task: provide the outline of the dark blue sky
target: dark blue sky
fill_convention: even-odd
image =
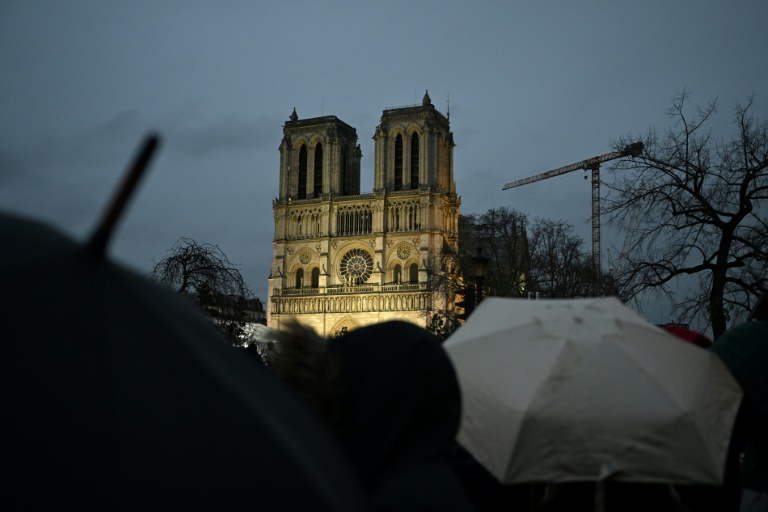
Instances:
[[[370,192],[373,174],[373,133],[384,108],[420,102],[426,88],[438,109],[446,112],[448,96],[455,141],[455,175],[465,214],[507,205],[532,216],[568,220],[589,247],[590,187],[580,171],[514,190],[501,191],[504,183],[610,151],[611,139],[669,125],[665,113],[673,96],[685,87],[702,106],[717,96],[720,109],[713,128],[728,136],[733,105],[755,93],[755,114],[765,119],[768,106],[767,30],[768,2],[761,0],[725,2],[712,0],[580,1],[405,1],[375,2],[234,1],[226,2],[133,0],[129,2],[3,0],[0,7],[0,209],[44,219],[82,240],[93,226],[143,135],[151,129],[163,135],[164,145],[122,223],[111,250],[112,257],[146,274],[181,235],[216,244],[239,266],[254,292],[264,300],[272,248],[272,199],[276,194],[282,125],[294,107],[301,118],[333,114],[357,128],[363,153],[362,189]],[[645,312],[652,321],[664,320],[663,306]],[[603,248],[622,241],[604,229]]]

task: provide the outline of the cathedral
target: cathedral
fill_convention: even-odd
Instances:
[[[273,202],[274,223],[273,256],[268,284],[267,325],[278,330],[288,319],[295,319],[324,336],[337,336],[361,326],[393,319],[405,320],[427,328],[435,313],[445,311],[453,299],[432,285],[432,274],[440,267],[443,255],[457,252],[460,197],[456,195],[453,171],[453,139],[448,118],[434,107],[427,92],[421,104],[385,109],[375,130],[374,191],[360,194],[361,153],[356,129],[333,115],[300,120],[295,109],[284,126],[280,152],[279,195]]]

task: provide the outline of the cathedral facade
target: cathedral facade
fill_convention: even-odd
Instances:
[[[393,319],[405,320],[427,328],[434,313],[448,307],[448,298],[432,285],[431,275],[441,264],[441,255],[457,251],[460,198],[456,194],[453,173],[453,138],[448,117],[436,110],[426,93],[421,104],[385,109],[375,132],[374,189],[372,193],[360,194],[360,164],[362,156],[355,129],[333,115],[299,120],[295,109],[284,126],[280,152],[279,196],[273,201],[274,224],[273,257],[268,284],[267,325],[278,330],[288,319],[295,319],[324,336],[336,336],[361,326]]]

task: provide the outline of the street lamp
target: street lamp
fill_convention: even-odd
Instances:
[[[482,253],[482,249],[478,246],[476,255],[471,258],[473,283],[468,282],[466,286],[455,291],[461,300],[456,302],[455,306],[463,309],[465,311],[456,315],[455,319],[466,321],[471,314],[482,299],[483,284],[488,260]]]
[[[488,260],[489,259],[482,254],[482,248],[478,246],[477,249],[477,253],[472,259],[473,274],[476,284],[477,291],[476,294],[476,304],[479,304],[483,297],[483,283],[487,266]]]

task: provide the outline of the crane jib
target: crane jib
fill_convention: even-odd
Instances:
[[[513,188],[545,179],[559,175],[565,174],[577,170],[590,170],[602,163],[631,154],[628,150],[629,146],[623,151],[610,153],[598,156],[536,175],[511,182],[504,185],[502,190]]]
[[[593,265],[599,277],[600,273],[600,182],[599,171],[601,163],[628,156],[635,157],[642,153],[644,145],[641,141],[625,146],[622,151],[613,152],[601,155],[536,175],[508,183],[503,186],[502,190],[513,188],[571,172],[580,169],[592,171],[592,252]]]

